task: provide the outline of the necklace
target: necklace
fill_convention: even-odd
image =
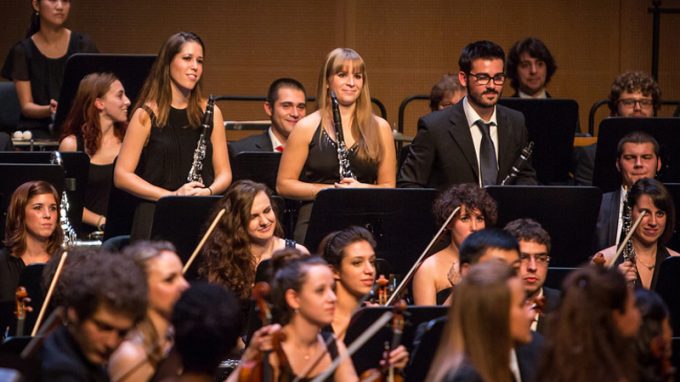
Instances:
[[[650,271],[652,271],[655,267],[655,261],[654,263],[650,265],[646,264],[641,260],[639,256],[636,259],[636,261],[643,265],[646,268]]]

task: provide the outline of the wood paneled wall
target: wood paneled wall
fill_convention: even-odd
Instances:
[[[611,82],[618,73],[630,69],[651,70],[651,38],[652,16],[646,11],[652,0],[511,0],[481,0],[473,2],[453,0],[391,1],[365,0],[255,0],[243,1],[219,0],[188,1],[166,0],[73,0],[69,24],[72,29],[90,34],[102,52],[121,53],[156,53],[165,39],[172,33],[182,30],[194,31],[203,37],[207,45],[205,80],[206,90],[218,94],[264,95],[270,81],[281,76],[291,76],[302,81],[311,95],[315,95],[318,72],[326,54],[337,46],[352,47],[360,53],[367,63],[371,94],[387,105],[389,122],[396,124],[398,103],[407,96],[427,92],[443,73],[456,71],[459,52],[466,43],[479,39],[491,39],[507,49],[517,40],[527,36],[538,36],[547,44],[556,58],[558,69],[549,86],[550,92],[557,97],[576,99],[580,105],[582,129],[586,128],[587,111],[596,100],[606,97]],[[680,100],[680,15],[665,15],[662,19],[660,82],[664,98]],[[0,16],[3,32],[0,36],[0,52],[5,52],[24,35],[30,12],[30,0],[3,0],[0,4]],[[265,117],[260,104],[221,104],[227,119],[259,119]],[[407,111],[406,134],[414,134],[416,117],[427,112],[426,102],[413,104]],[[680,0],[663,0],[663,6],[680,8]]]

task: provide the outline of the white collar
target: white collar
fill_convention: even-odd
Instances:
[[[272,125],[270,126],[268,130],[268,134],[271,140],[272,144],[272,148],[275,150],[277,147],[282,146],[285,148],[285,143],[280,142],[276,135],[274,134]]]
[[[538,99],[546,99],[547,97],[547,93],[544,87],[541,91],[533,95],[530,95],[525,93],[520,90],[518,90],[518,92],[519,98]]]
[[[472,128],[478,120],[480,120],[485,123],[489,123],[497,126],[497,120],[496,109],[495,105],[493,112],[489,121],[484,121],[469,103],[466,95],[463,100],[463,107],[469,127]]]

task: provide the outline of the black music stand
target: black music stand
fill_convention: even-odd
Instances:
[[[233,181],[247,179],[267,185],[274,193],[276,189],[276,180],[281,157],[281,153],[277,152],[259,152],[253,151],[251,152],[240,152],[231,158],[231,165]]]
[[[154,240],[167,240],[174,244],[183,263],[186,263],[192,253],[210,224],[209,220],[211,211],[221,198],[220,196],[168,196],[158,200],[156,204],[150,238]],[[201,260],[197,258],[187,276],[196,275],[196,265]]]
[[[53,185],[59,190],[65,188],[67,193],[70,206],[68,214],[69,220],[74,229],[79,233],[83,233],[82,220],[82,214],[89,175],[89,157],[83,152],[67,152],[60,153],[63,161],[65,176],[63,186]],[[52,151],[16,152],[0,151],[0,163],[29,164],[51,164]]]
[[[358,374],[370,368],[374,368],[378,366],[385,348],[385,341],[390,342],[392,337],[392,331],[389,324],[388,324],[367,341],[352,357],[355,368]],[[409,352],[412,350],[413,342],[417,329],[420,324],[446,315],[448,311],[448,307],[440,306],[407,306],[405,321],[407,321],[403,331],[401,344],[405,346]],[[351,318],[345,337],[344,342],[349,345],[383,314],[394,309],[393,307],[366,307],[358,310]]]
[[[311,252],[315,252],[324,236],[333,231],[343,229],[352,225],[363,226],[373,233],[377,244],[376,253],[377,257],[386,259],[390,265],[392,273],[405,275],[432,238],[436,230],[431,210],[433,201],[438,192],[433,189],[326,189],[318,193],[313,206],[308,230],[306,236],[305,245]]]
[[[52,184],[61,195],[64,183],[64,171],[59,165],[43,164],[22,164],[0,163],[0,194],[5,196],[1,198],[2,204],[0,207],[1,218],[0,219],[0,237],[4,237],[4,232],[6,220],[6,213],[13,193],[17,187],[26,182],[37,180],[43,180]]]
[[[98,72],[107,72],[115,74],[124,86],[126,93],[133,105],[156,57],[156,55],[128,54],[77,53],[72,55],[67,59],[62,86],[60,93],[59,105],[54,120],[55,134],[61,132],[61,127],[70,109],[81,80],[88,74]]]
[[[433,319],[421,325],[420,331],[417,335],[418,344],[414,344],[414,348],[410,353],[410,359],[406,369],[406,380],[411,381],[424,381],[426,378],[444,332],[445,327],[448,320],[447,316],[437,318]]]
[[[599,130],[593,175],[593,185],[601,188],[603,192],[613,191],[620,187],[621,182],[620,177],[615,165],[617,154],[617,146],[620,139],[627,134],[634,131],[641,131],[652,135],[660,144],[660,155],[662,162],[662,168],[656,178],[665,183],[680,183],[680,150],[676,149],[680,146],[680,118],[631,118],[611,117],[601,121]]]
[[[498,219],[497,226],[502,227],[510,221],[520,218],[531,218],[539,222],[550,235],[552,244],[551,257],[551,266],[558,267],[576,267],[582,265],[592,254],[592,242],[601,200],[601,191],[595,187],[553,186],[489,186],[485,189],[496,200],[498,207]]]
[[[674,333],[680,333],[680,276],[680,257],[670,257],[662,261],[658,276],[655,290],[662,298],[667,305],[669,310],[671,326]]]
[[[674,202],[676,220],[672,238],[670,240],[666,245],[668,247],[674,249],[680,249],[680,219],[676,218],[680,216],[680,183],[665,183],[664,185],[668,190],[671,195]]]
[[[536,171],[538,180],[543,184],[567,184],[569,177],[574,137],[579,124],[578,104],[575,100],[567,99],[538,99],[500,98],[499,104],[524,113],[530,141],[535,142],[532,158],[532,164]]]

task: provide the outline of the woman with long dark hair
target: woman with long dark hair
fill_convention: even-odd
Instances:
[[[21,114],[18,130],[31,130],[34,138],[46,138],[50,136],[48,128],[56,112],[67,59],[74,53],[94,53],[98,52],[94,43],[85,35],[72,31],[65,26],[71,7],[71,0],[31,0],[32,11],[31,22],[26,34],[26,38],[15,45],[10,51],[2,69],[2,76],[15,83],[18,98],[21,109]]]
[[[83,151],[90,157],[90,164],[83,213],[83,222],[96,229],[100,230],[105,226],[109,194],[113,181],[113,164],[119,152],[127,124],[127,117],[130,101],[126,95],[122,83],[112,73],[92,73],[84,77],[81,81],[73,103],[73,107],[67,116],[58,151],[66,152]]]
[[[231,173],[227,152],[227,147],[222,115],[218,107],[214,108],[213,126],[206,140],[206,154],[201,173],[204,182],[186,180],[194,162],[194,155],[201,133],[201,122],[206,105],[201,89],[203,74],[204,44],[198,35],[188,32],[180,32],[171,36],[163,45],[137,100],[120,152],[114,172],[114,179],[116,186],[142,199],[136,210],[131,235],[132,240],[149,238],[155,201],[165,196],[207,196],[224,192],[231,182]]]

